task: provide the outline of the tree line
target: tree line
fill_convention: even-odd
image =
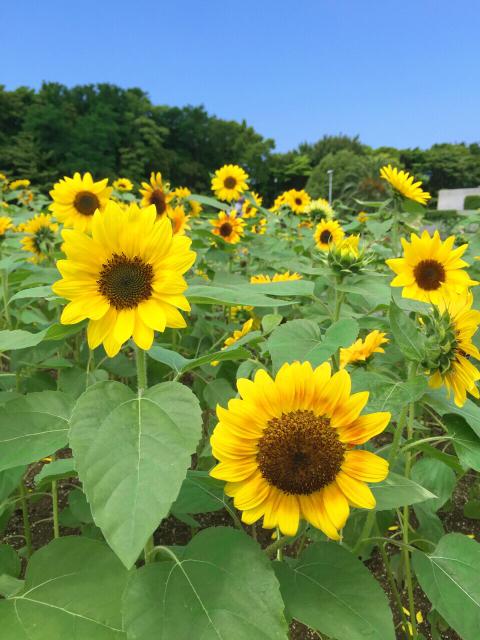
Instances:
[[[327,169],[334,169],[333,194],[335,198],[382,199],[385,187],[378,177],[379,166],[391,162],[412,172],[434,196],[440,188],[474,187],[480,185],[480,147],[478,143],[436,144],[428,149],[370,148],[357,138],[344,135],[325,136],[313,144],[305,143],[286,153],[276,153],[274,140],[265,138],[245,122],[228,121],[208,114],[203,106],[173,107],[153,104],[145,92],[137,88],[125,89],[106,83],[67,87],[61,84],[48,82],[37,91],[22,86],[10,92],[0,85],[0,170],[12,177],[27,177],[46,192],[59,177],[78,171],[91,171],[95,177],[127,177],[138,182],[157,169],[175,185],[187,186],[195,192],[209,192],[211,172],[226,163],[240,164],[249,172],[253,189],[263,195],[267,205],[284,189],[305,188],[315,197],[327,195]]]

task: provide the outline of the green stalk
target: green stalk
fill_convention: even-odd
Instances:
[[[411,616],[411,622],[413,633],[413,639],[417,637],[415,604],[414,597],[413,584],[410,557],[410,552],[407,547],[409,543],[409,507],[407,504],[403,509],[403,526],[402,528],[404,548],[402,552],[404,562],[405,574],[409,604],[409,608]],[[409,413],[407,427],[407,439],[411,440],[413,436],[413,427],[415,411],[415,403],[410,403],[409,408]],[[410,451],[406,452],[405,473],[405,477],[408,479],[410,475],[412,457]]]
[[[11,320],[10,313],[8,305],[8,272],[3,269],[1,274],[2,280],[2,290],[4,311],[6,324],[8,329],[11,329]]]
[[[58,491],[57,480],[52,480],[51,487],[52,506],[53,514],[53,526],[54,538],[60,538],[59,521],[58,498]]]
[[[385,545],[379,545],[380,553],[381,553],[390,586],[402,620],[405,631],[408,629],[407,619],[403,609],[403,605],[401,599],[394,576],[393,575],[387,553],[386,554]]]
[[[278,550],[282,548],[286,545],[292,542],[292,536],[283,536],[278,538],[271,544],[265,548],[265,553],[268,555],[273,555]]]
[[[277,548],[277,560],[279,561],[283,561],[283,545]],[[280,539],[280,530],[277,526],[276,530],[277,534],[277,539]]]
[[[336,281],[335,294],[335,307],[334,314],[332,320],[332,324],[338,321],[340,317],[341,308],[344,300],[345,295],[343,291],[338,291],[337,286],[341,284],[342,280],[341,277],[337,277]],[[332,356],[333,371],[335,372],[339,370],[340,366],[340,349],[337,349],[335,353]]]
[[[31,556],[33,551],[31,531],[28,510],[27,493],[23,478],[19,486],[20,499],[21,503],[23,519],[25,542],[26,540],[27,557]]]

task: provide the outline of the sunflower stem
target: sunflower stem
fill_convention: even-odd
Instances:
[[[338,321],[340,317],[341,308],[345,295],[343,291],[339,291],[338,287],[342,282],[341,277],[337,277],[336,281],[335,292],[335,307],[334,314],[332,320],[332,324]],[[335,372],[339,370],[340,366],[340,347],[332,356],[333,369]]]
[[[406,405],[402,410],[399,417],[390,449],[388,460],[390,466],[394,461],[399,452],[401,439],[408,415],[409,414],[410,406]],[[408,375],[408,381],[410,382],[415,378],[418,366],[416,362],[412,362],[409,364]],[[407,436],[407,441],[411,438]]]
[[[292,542],[291,536],[281,536],[271,544],[265,548],[265,553],[270,556],[274,554],[279,549]]]
[[[413,635],[413,639],[417,638],[416,617],[414,595],[410,556],[410,550],[408,549],[409,541],[409,505],[403,507],[403,525],[402,530],[404,547],[402,551],[407,589],[411,622]],[[415,412],[415,402],[409,404],[409,412],[407,426],[407,439],[410,440],[413,438],[413,428]],[[405,469],[405,477],[408,479],[410,475],[412,456],[410,451],[406,452]],[[416,363],[411,363],[413,365],[410,370],[410,375],[416,371]]]
[[[403,606],[396,582],[392,572],[388,555],[385,549],[385,545],[380,545],[379,547],[380,551],[384,564],[388,580],[396,603],[398,608],[399,613],[401,617],[404,628],[406,631],[408,628],[407,619],[404,611]]]
[[[11,320],[10,313],[8,305],[8,273],[6,270],[2,270],[1,274],[2,280],[2,290],[3,300],[5,319],[6,324],[8,329],[11,329]]]
[[[278,547],[276,553],[277,561],[283,561],[283,546],[279,546],[281,547]],[[277,535],[277,539],[280,539],[280,530],[277,526],[276,531]]]
[[[32,542],[31,530],[29,518],[28,508],[27,493],[25,485],[23,478],[19,486],[20,499],[21,503],[23,520],[24,532],[24,536],[26,544],[26,552],[27,558],[31,556],[33,551]]]
[[[138,397],[141,397],[147,389],[147,377],[146,356],[146,352],[142,349],[136,346],[136,359],[137,381]]]
[[[374,510],[370,510],[367,515],[362,531],[355,545],[352,550],[352,555],[358,556],[360,553],[364,544],[369,538],[372,530],[376,521],[376,513]]]

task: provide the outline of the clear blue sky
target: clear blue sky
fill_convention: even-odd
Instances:
[[[302,141],[314,141],[325,134],[359,134],[362,141],[373,146],[426,147],[436,142],[480,141],[480,4],[475,0],[406,0],[400,1],[338,0],[246,0],[239,2],[213,0],[183,1],[61,0],[14,0],[2,3],[1,18],[4,25],[0,39],[1,81],[9,90],[22,85],[38,88],[44,79],[69,85],[107,81],[125,87],[141,86],[156,104],[174,105],[203,104],[209,112],[225,119],[244,119],[265,136],[274,138],[280,151],[292,148]]]

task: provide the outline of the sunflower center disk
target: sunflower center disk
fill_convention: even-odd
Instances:
[[[145,263],[140,257],[129,258],[123,254],[115,254],[103,265],[97,282],[99,292],[108,299],[111,305],[118,310],[135,308],[143,301],[147,300],[152,296],[153,269],[152,265]]]
[[[93,215],[100,205],[98,197],[93,193],[86,191],[82,191],[77,194],[74,201],[74,206],[78,212],[84,215],[89,216]]]
[[[302,200],[298,198],[295,199],[295,203],[296,205],[300,205],[302,204]]]
[[[429,291],[438,289],[445,280],[445,270],[442,264],[432,259],[419,261],[414,270],[414,276],[418,286],[425,290]]]
[[[158,216],[163,215],[167,207],[165,195],[163,191],[157,189],[151,193],[150,198],[150,203],[155,205]]]
[[[219,232],[220,230],[220,235],[223,237],[227,237],[232,233],[233,229],[232,225],[229,223],[223,223],[220,227]]]
[[[331,483],[339,472],[344,459],[345,447],[339,440],[336,430],[331,427],[329,419],[324,416],[316,416],[312,411],[296,410],[270,420],[258,444],[257,462],[263,477],[272,485],[289,494],[308,495]]]
[[[332,235],[330,231],[328,230],[323,230],[320,236],[320,240],[322,244],[329,244],[332,239]]]
[[[236,186],[237,182],[235,178],[231,176],[228,177],[224,179],[224,187],[228,189],[232,189]]]

